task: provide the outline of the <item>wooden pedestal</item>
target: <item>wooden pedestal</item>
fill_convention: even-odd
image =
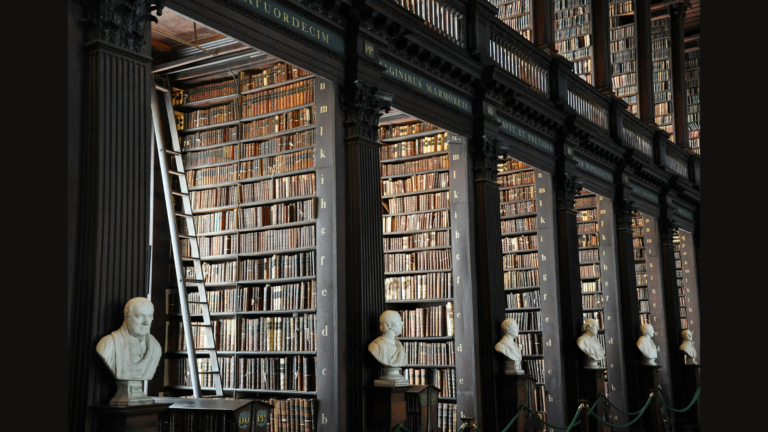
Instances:
[[[579,376],[578,400],[579,404],[583,404],[591,409],[598,397],[599,393],[605,393],[605,369],[580,369]],[[583,419],[579,430],[593,432],[610,432],[610,428],[591,416],[589,416],[585,425]],[[605,420],[605,402],[600,401],[594,410],[594,414]]]
[[[399,423],[405,426],[407,417],[406,402],[406,392],[412,387],[388,387],[366,386],[365,391],[366,400],[365,403],[367,430],[369,432],[391,432],[396,426]]]
[[[91,407],[95,424],[94,432],[159,432],[158,421],[159,414],[167,409],[172,404],[168,403],[156,403],[131,406],[95,406]]]
[[[642,424],[642,429],[647,432],[665,432],[665,428],[663,422],[661,414],[661,403],[657,397],[652,398],[651,403],[643,417],[637,424]],[[639,366],[638,374],[640,381],[640,388],[645,389],[640,400],[643,405],[651,393],[657,394],[656,386],[659,385],[659,371],[662,366]],[[669,399],[668,389],[662,389],[667,399]],[[633,412],[641,407],[630,407]]]
[[[532,395],[535,389],[535,382],[530,375],[497,375],[495,382],[497,399],[497,411],[498,415],[497,424],[504,428],[516,414],[520,406],[524,404],[530,407]],[[526,410],[518,416],[516,423],[508,432],[523,432],[525,428],[528,411]]]
[[[700,365],[682,365],[682,375],[683,385],[681,398],[687,406],[694,397],[697,387],[700,383]],[[700,397],[694,406],[688,411],[684,413],[675,413],[676,425],[676,430],[685,431],[696,432],[700,431]],[[675,408],[681,409],[685,406],[675,406]]]
[[[413,385],[406,393],[406,398],[407,418],[405,426],[410,432],[439,432],[437,424],[438,401],[440,390],[434,386],[430,385]]]

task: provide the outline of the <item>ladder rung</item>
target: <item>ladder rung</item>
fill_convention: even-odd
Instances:
[[[221,395],[203,395],[202,398],[222,398],[225,396]]]
[[[180,171],[170,170],[170,169],[168,170],[169,174],[180,176],[185,176],[185,173],[179,172]]]
[[[190,195],[189,194],[178,191],[172,191],[172,194],[178,196],[182,196],[182,197],[186,196]]]
[[[175,212],[174,214],[179,217],[191,218],[195,217],[193,215],[185,214],[186,213]]]
[[[209,303],[205,302],[201,302],[191,301],[186,302],[189,304],[206,304],[206,305]]]
[[[166,153],[177,156],[181,156],[181,153],[174,150],[166,149]]]
[[[179,233],[178,236],[179,238],[192,239],[196,239],[196,236],[186,235],[188,234],[183,234]]]
[[[202,374],[209,375],[214,374],[218,374],[221,372],[217,371],[202,371],[197,373]]]

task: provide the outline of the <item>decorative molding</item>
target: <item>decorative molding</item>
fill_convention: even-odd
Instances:
[[[497,139],[484,136],[481,138],[482,143],[479,142],[474,145],[470,146],[471,155],[474,162],[474,167],[475,179],[496,182],[498,171],[499,158],[503,153],[500,148],[500,144]]]
[[[145,43],[145,23],[150,22],[158,22],[157,18],[150,13],[157,10],[157,15],[161,16],[166,0],[80,0],[86,17],[82,20],[86,33],[86,43],[101,41],[110,43],[122,48],[139,53],[143,50]]]
[[[383,115],[382,110],[387,113],[391,110],[392,94],[380,91],[377,87],[372,86],[360,80],[356,80],[353,86],[347,93],[346,98],[343,99],[343,110],[345,114],[346,137],[361,137],[375,142],[379,142],[378,129],[379,118]]]
[[[583,180],[579,177],[575,175],[571,175],[567,173],[564,173],[560,176],[556,176],[555,183],[558,210],[574,210],[575,206],[575,196],[583,190]]]
[[[614,210],[617,223],[617,230],[632,230],[632,218],[637,214],[638,210],[634,200],[620,199],[614,200]]]

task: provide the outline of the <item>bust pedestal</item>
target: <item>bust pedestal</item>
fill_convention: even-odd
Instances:
[[[115,395],[109,402],[109,406],[129,406],[149,404],[154,403],[154,399],[145,395],[143,391],[143,381],[137,380],[116,380],[117,390]]]
[[[375,386],[365,386],[365,405],[367,424],[367,431],[372,432],[391,432],[396,426],[399,423],[405,426],[407,417],[406,400],[406,393],[411,387],[407,386],[398,387],[393,385],[388,387],[377,385]]]
[[[700,365],[687,365],[682,365],[682,376],[683,386],[681,390],[683,394],[681,399],[684,400],[686,405],[693,399],[697,387],[700,383]],[[700,431],[700,396],[695,405],[688,411],[684,413],[676,413],[676,426],[679,425],[681,430],[696,431]],[[682,406],[678,408],[684,408]]]
[[[152,403],[130,406],[92,406],[91,408],[95,424],[94,432],[159,432],[158,421],[158,415],[169,407],[172,403]]]
[[[586,360],[591,360],[596,364],[592,365],[587,361],[585,361],[585,367],[579,371],[579,377],[578,400],[579,404],[584,404],[592,406],[600,393],[605,393],[606,382],[605,377],[605,369],[597,367],[597,361],[586,355]],[[610,428],[597,420],[590,418],[586,426],[580,429],[584,431],[595,432],[609,432]],[[604,402],[600,402],[594,409],[594,414],[605,420],[605,407]],[[594,366],[589,368],[586,366]]]
[[[497,399],[498,415],[497,424],[503,428],[508,424],[515,415],[520,406],[524,403],[531,408],[531,401],[533,393],[535,390],[535,382],[530,375],[525,374],[517,375],[509,375],[505,369],[505,375],[497,375],[495,382]],[[525,409],[517,419],[515,423],[509,432],[524,432],[528,413]]]
[[[644,404],[651,393],[657,394],[656,386],[659,385],[659,371],[662,366],[647,366],[643,364],[639,368],[638,375],[640,380],[640,384],[639,388],[644,389],[639,400]],[[665,428],[661,416],[660,409],[662,405],[657,397],[653,397],[646,413],[640,421],[644,430],[650,432],[665,432]],[[661,389],[665,394],[667,400],[669,400],[669,389]]]
[[[409,381],[405,379],[401,372],[402,368],[396,367],[382,366],[383,371],[383,375],[378,379],[374,381],[374,386],[381,387],[406,387],[410,385]]]

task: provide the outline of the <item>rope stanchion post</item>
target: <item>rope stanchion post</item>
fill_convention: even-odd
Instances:
[[[579,418],[580,422],[579,429],[580,432],[595,432],[594,426],[596,426],[596,421],[591,425],[589,419],[590,412],[588,404],[584,400],[579,402],[585,402],[580,405],[581,410],[579,414]]]

